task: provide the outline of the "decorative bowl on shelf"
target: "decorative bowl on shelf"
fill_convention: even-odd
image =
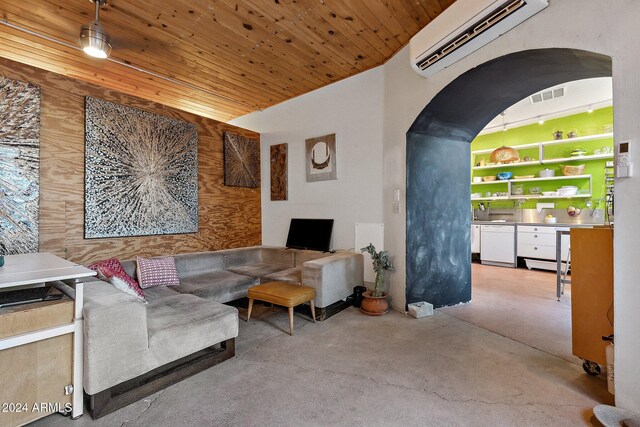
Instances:
[[[585,168],[585,164],[581,164],[583,165],[564,165],[562,168],[562,172],[564,176],[568,176],[581,175],[583,172]]]
[[[512,178],[513,177],[513,173],[511,172],[500,172],[496,175],[499,180],[508,180]]]
[[[501,163],[511,163],[516,162],[520,160],[519,156],[518,151],[511,147],[501,146],[503,147],[498,148],[491,153],[490,157],[490,161],[496,163],[500,162]]]
[[[482,177],[482,179],[484,182],[494,181],[496,180],[496,176],[486,176]]]

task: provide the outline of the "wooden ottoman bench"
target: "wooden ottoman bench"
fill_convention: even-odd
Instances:
[[[310,302],[311,315],[314,323],[316,322],[315,315],[315,308],[314,304],[315,292],[314,288],[283,282],[276,281],[254,286],[248,290],[249,303],[248,307],[247,322],[249,321],[251,314],[254,300],[262,301],[278,305],[287,307],[288,311],[290,331],[290,335],[293,335],[293,311],[295,306],[306,302]]]

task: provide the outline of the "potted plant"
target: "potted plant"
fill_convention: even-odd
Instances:
[[[374,288],[363,293],[363,300],[360,308],[363,313],[370,315],[381,315],[388,312],[388,303],[386,300],[387,295],[383,290],[386,271],[394,271],[394,267],[390,258],[389,251],[384,251],[376,252],[375,246],[370,243],[367,247],[361,248],[361,252],[367,252],[371,257],[373,265],[373,269],[376,273]]]

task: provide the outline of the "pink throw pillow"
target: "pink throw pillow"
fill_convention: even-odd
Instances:
[[[134,280],[136,286],[132,286],[131,281],[126,279],[121,275],[110,269],[103,266],[100,270],[100,275],[105,277],[103,278],[111,284],[118,289],[128,294],[136,297],[140,299],[141,301],[146,302],[145,296],[142,290],[139,286]]]
[[[143,289],[160,286],[177,286],[180,284],[174,258],[170,257],[147,259],[137,256],[137,275],[140,285]]]
[[[144,293],[136,280],[126,273],[125,269],[117,258],[110,258],[90,265],[87,267],[97,272],[99,278],[109,282],[117,288],[124,291],[121,286],[114,284],[110,279],[116,277],[125,283],[127,288],[128,288],[138,297],[144,301],[146,301]]]

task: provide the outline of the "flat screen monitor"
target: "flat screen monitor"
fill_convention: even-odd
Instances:
[[[323,251],[329,251],[332,233],[334,219],[312,219],[292,218],[286,244],[287,248],[316,250]]]

